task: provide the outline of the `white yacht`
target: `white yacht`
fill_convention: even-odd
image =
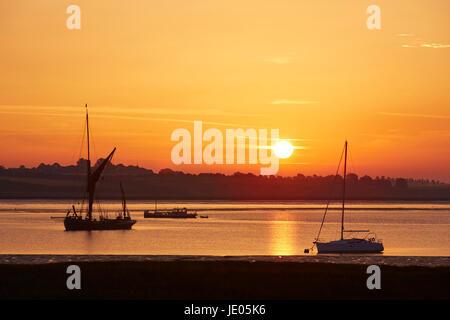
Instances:
[[[346,230],[344,227],[345,199],[346,176],[347,158],[347,152],[348,144],[346,140],[344,148],[345,155],[344,160],[343,191],[341,223],[340,239],[328,242],[321,242],[319,239],[320,233],[325,220],[325,216],[327,211],[329,202],[328,202],[318,235],[313,243],[317,248],[318,253],[381,253],[384,249],[383,245],[381,240],[377,240],[375,234],[371,233],[370,230]],[[349,234],[352,233],[366,233],[365,237],[358,237],[344,238],[344,234]],[[305,248],[305,252],[309,252],[309,250]]]

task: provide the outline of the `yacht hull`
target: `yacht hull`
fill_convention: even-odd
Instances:
[[[371,241],[366,239],[354,239],[347,239],[328,242],[316,242],[316,246],[319,253],[381,253],[384,249],[382,242]]]
[[[81,231],[104,230],[130,230],[137,220],[125,219],[114,219],[92,220],[67,218],[64,220],[64,224],[66,231]]]

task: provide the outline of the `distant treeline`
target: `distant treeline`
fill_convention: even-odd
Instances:
[[[259,176],[249,173],[245,174],[238,172],[231,175],[212,173],[189,174],[164,168],[157,173],[141,167],[109,164],[99,185],[97,196],[106,199],[120,199],[119,181],[123,182],[128,199],[140,199],[221,200],[308,200],[341,199],[343,177],[339,176],[307,176],[300,174],[291,177],[271,176]],[[76,165],[62,166],[56,163],[52,165],[41,164],[34,168],[5,168],[0,165],[0,198],[44,198],[65,199],[82,197],[85,190],[87,165],[85,159],[80,159]],[[401,178],[359,176],[351,173],[347,175],[347,198],[357,200],[450,200],[450,185],[436,181],[407,179]],[[102,160],[98,159],[96,165]]]

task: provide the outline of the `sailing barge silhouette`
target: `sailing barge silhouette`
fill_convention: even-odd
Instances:
[[[86,191],[88,200],[88,205],[86,217],[84,219],[82,215],[82,211],[77,212],[75,206],[72,204],[72,210],[68,211],[64,220],[64,224],[66,231],[79,231],[102,230],[130,230],[137,220],[132,220],[129,212],[126,207],[126,201],[122,183],[120,183],[120,187],[122,196],[122,211],[118,214],[116,218],[111,219],[101,214],[98,220],[92,217],[96,185],[100,178],[106,166],[111,159],[117,148],[114,148],[107,158],[103,160],[99,166],[92,172],[91,171],[89,136],[89,121],[87,105],[86,106],[86,117],[87,139],[87,150],[88,154],[87,167],[87,187]]]

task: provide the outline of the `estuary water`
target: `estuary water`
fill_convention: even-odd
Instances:
[[[144,209],[154,209],[154,201],[127,201],[132,218],[138,220],[132,230],[120,231],[84,231],[70,232],[64,231],[63,216],[75,201],[69,200],[0,200],[0,254],[69,254],[92,255],[151,255],[276,256],[303,255],[305,248],[310,248],[318,232],[323,217],[325,201],[158,201],[158,209],[170,209],[175,207],[192,209],[209,218],[185,219],[143,219]],[[366,201],[348,203],[345,215],[345,229],[369,229],[383,240],[385,250],[382,256],[450,256],[450,202],[387,202]],[[330,205],[320,240],[336,240],[339,236],[341,214],[339,202]],[[103,201],[100,209],[111,212],[111,218],[121,207],[120,201]]]

